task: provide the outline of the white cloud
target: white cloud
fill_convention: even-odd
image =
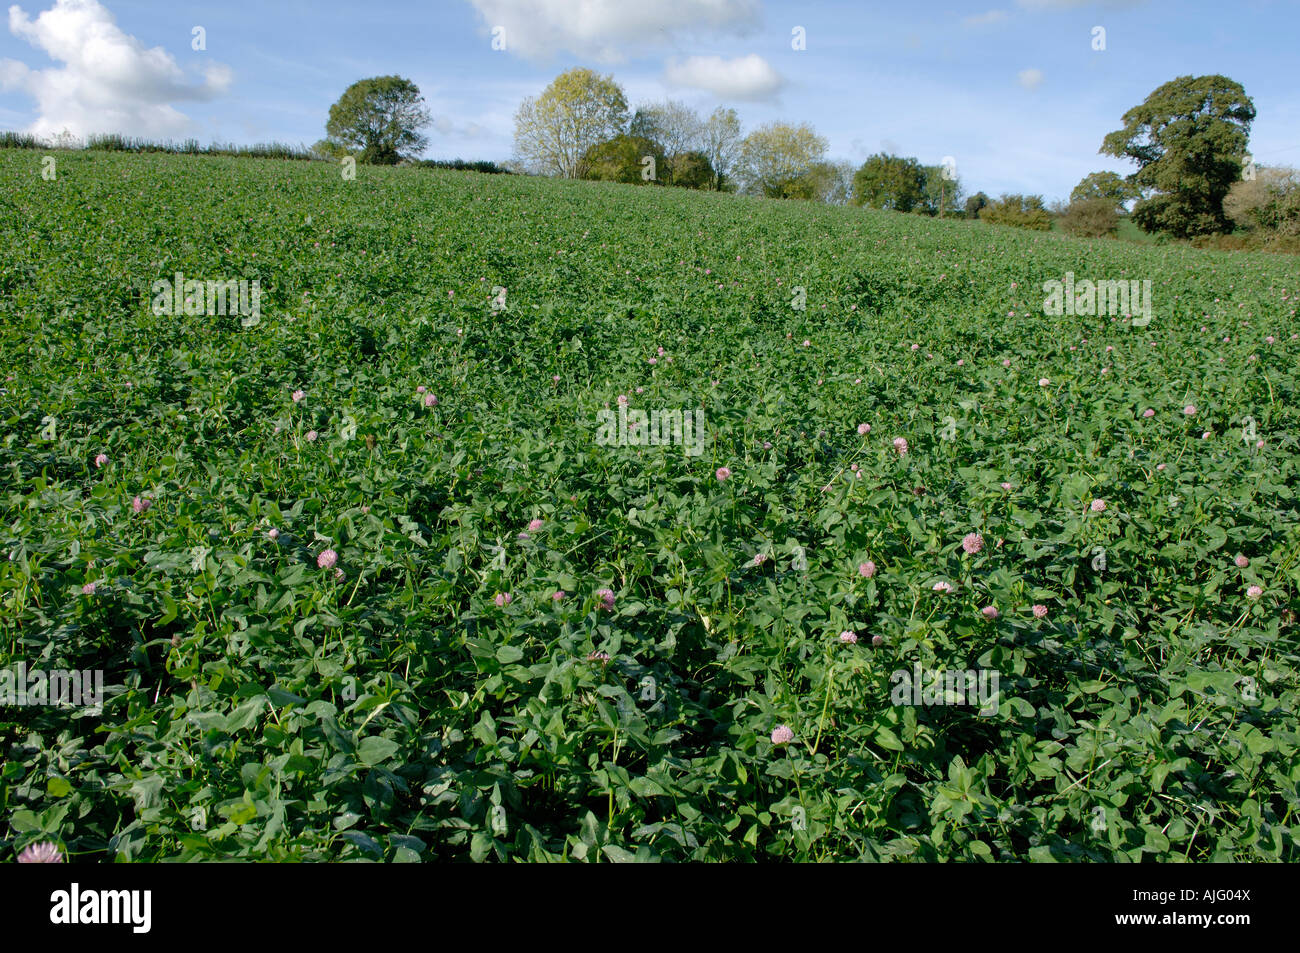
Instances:
[[[973,15],[965,17],[962,22],[964,26],[978,26],[989,25],[1007,20],[1008,18],[1006,11],[998,9],[993,9],[981,14]]]
[[[1018,83],[1027,90],[1034,90],[1041,84],[1044,78],[1044,74],[1041,70],[1034,68],[1019,71],[1017,78]]]
[[[55,5],[32,20],[17,4],[9,8],[9,30],[64,66],[35,70],[16,60],[0,60],[0,89],[23,91],[35,99],[39,117],[27,130],[47,138],[66,129],[80,138],[93,133],[113,132],[157,138],[183,134],[190,126],[190,120],[170,104],[176,101],[207,101],[227,90],[233,76],[229,68],[218,64],[208,65],[202,83],[191,83],[171,55],[159,46],[149,49],[117,26],[112,14],[96,0],[56,0]]]
[[[672,58],[666,65],[665,80],[670,85],[703,89],[725,100],[760,100],[769,98],[781,90],[785,82],[779,73],[762,57],[755,53],[727,60],[717,56],[693,56],[681,61]]]
[[[488,31],[504,27],[505,49],[532,60],[545,60],[562,51],[606,63],[622,62],[629,53],[672,43],[677,34],[726,32],[743,35],[757,26],[761,13],[758,0],[470,0]]]

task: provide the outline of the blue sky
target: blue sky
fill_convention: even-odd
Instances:
[[[1300,165],[1300,84],[1295,83],[1298,0],[980,0],[976,2],[784,2],[757,0],[459,0],[350,2],[278,0],[181,3],[126,0],[19,0],[0,24],[0,129],[95,131],[245,143],[275,140],[309,144],[322,137],[329,107],[350,83],[367,76],[397,73],[418,83],[435,119],[426,156],[505,160],[512,154],[513,114],[523,97],[538,94],[557,73],[577,64],[613,74],[633,102],[679,98],[706,114],[719,104],[735,106],[747,129],[771,120],[809,121],[830,143],[829,157],[857,162],[885,150],[935,164],[952,155],[966,191],[1025,192],[1063,199],[1082,176],[1102,168],[1128,173],[1134,166],[1096,154],[1102,137],[1157,86],[1179,75],[1221,73],[1241,82],[1258,109],[1250,144],[1257,163]],[[803,27],[807,49],[792,49],[793,28]],[[503,27],[506,50],[493,50],[493,27]],[[206,49],[193,50],[193,28],[203,27]],[[1092,49],[1097,26],[1105,28],[1105,50]]]

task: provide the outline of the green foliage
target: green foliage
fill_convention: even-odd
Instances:
[[[1105,136],[1101,153],[1136,161],[1139,167],[1133,178],[1134,185],[1152,193],[1133,208],[1132,219],[1147,232],[1162,231],[1181,238],[1229,230],[1222,202],[1233,182],[1239,180],[1255,107],[1240,84],[1224,76],[1182,76],[1157,88],[1142,104],[1124,113],[1124,127]]]
[[[670,184],[677,187],[699,190],[712,188],[716,178],[715,172],[705,152],[693,150],[667,158],[667,163],[670,175]]]
[[[1140,196],[1140,190],[1131,183],[1114,172],[1104,171],[1088,174],[1073,190],[1070,197],[1070,203],[1086,202],[1093,200],[1106,200],[1116,213],[1127,202]]]
[[[579,179],[584,173],[582,159],[588,150],[623,133],[628,123],[626,95],[610,74],[603,76],[589,69],[573,68],[559,75],[538,97],[524,99],[515,115],[515,149],[517,157],[525,166],[538,173]]]
[[[1050,231],[1052,224],[1051,215],[1044,206],[1042,196],[1028,196],[1017,194],[1003,194],[998,200],[991,202],[979,212],[979,218],[987,223],[1006,225],[1035,230]]]
[[[330,109],[326,130],[329,140],[364,163],[392,165],[415,156],[427,146],[428,139],[419,131],[432,121],[418,87],[411,81],[395,75],[362,79],[350,86]]]
[[[1224,201],[1225,212],[1236,225],[1248,229],[1255,229],[1284,236],[1300,236],[1300,173],[1296,169],[1265,167],[1260,169],[1249,179],[1234,183]]]
[[[1117,234],[1119,223],[1119,218],[1113,197],[1095,197],[1097,198],[1074,199],[1065,210],[1060,220],[1062,228],[1067,233],[1081,237],[1098,237],[1113,236]]]
[[[827,140],[817,134],[810,124],[773,122],[760,127],[749,134],[740,145],[737,173],[745,192],[770,198],[802,197],[813,189],[812,180],[816,175],[815,168],[822,161],[828,146]]]
[[[990,204],[990,199],[986,194],[981,191],[967,198],[964,206],[965,216],[968,218],[978,218],[982,210]]]
[[[923,201],[926,191],[926,171],[915,158],[878,154],[868,158],[854,176],[853,185],[853,200],[856,205],[902,212],[909,212]]]
[[[0,407],[0,665],[103,670],[103,710],[0,706],[0,860],[49,839],[80,861],[753,860],[1295,862],[1300,690],[1295,647],[1300,577],[1300,379],[1292,260],[1069,238],[827,206],[404,167],[360,169],[352,182],[328,164],[102,153],[61,155],[52,182],[29,151],[0,151]],[[1066,275],[1153,280],[1153,323],[1044,314],[1041,281]],[[596,415],[624,394],[633,408],[689,408],[704,413],[704,449],[599,444]],[[262,317],[153,314],[148,285],[178,271],[191,278],[261,278]],[[896,671],[998,671],[998,709],[891,703]],[[968,556],[960,540],[974,531],[985,545]]]
[[[963,191],[960,180],[953,171],[943,165],[923,166],[924,176],[922,194],[916,208],[932,216],[943,216],[950,215],[961,206]]]
[[[593,146],[584,153],[581,163],[583,171],[582,178],[599,181],[619,182],[630,184],[662,184],[669,173],[668,161],[659,145],[644,137],[621,134],[612,139]],[[648,180],[643,176],[645,171],[653,172],[653,177]],[[653,161],[649,166],[645,161],[648,156]]]

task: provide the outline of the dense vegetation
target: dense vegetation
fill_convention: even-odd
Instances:
[[[1052,233],[711,193],[408,168],[360,168],[351,182],[326,163],[63,152],[49,181],[36,152],[0,151],[0,555],[0,665],[105,670],[103,710],[0,707],[0,858],[51,839],[77,859],[539,859],[1298,860],[1296,584],[1300,583],[1300,345],[1295,336],[1296,273],[1284,258],[1076,240]],[[1044,314],[1042,284],[1071,272],[1080,279],[1151,279],[1154,320]],[[178,272],[191,279],[261,280],[261,316],[154,314],[150,285]],[[705,450],[599,442],[596,421],[624,395],[630,407],[703,413]],[[998,708],[890,702],[895,671],[996,671]]]

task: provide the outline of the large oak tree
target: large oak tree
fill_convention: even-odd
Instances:
[[[1107,135],[1099,152],[1136,161],[1140,166],[1131,178],[1146,196],[1133,210],[1132,218],[1145,232],[1166,231],[1180,238],[1228,230],[1229,226],[1222,202],[1232,184],[1240,178],[1251,123],[1257,112],[1240,84],[1222,75],[1180,77],[1159,87],[1141,104],[1123,115],[1124,127]]]

